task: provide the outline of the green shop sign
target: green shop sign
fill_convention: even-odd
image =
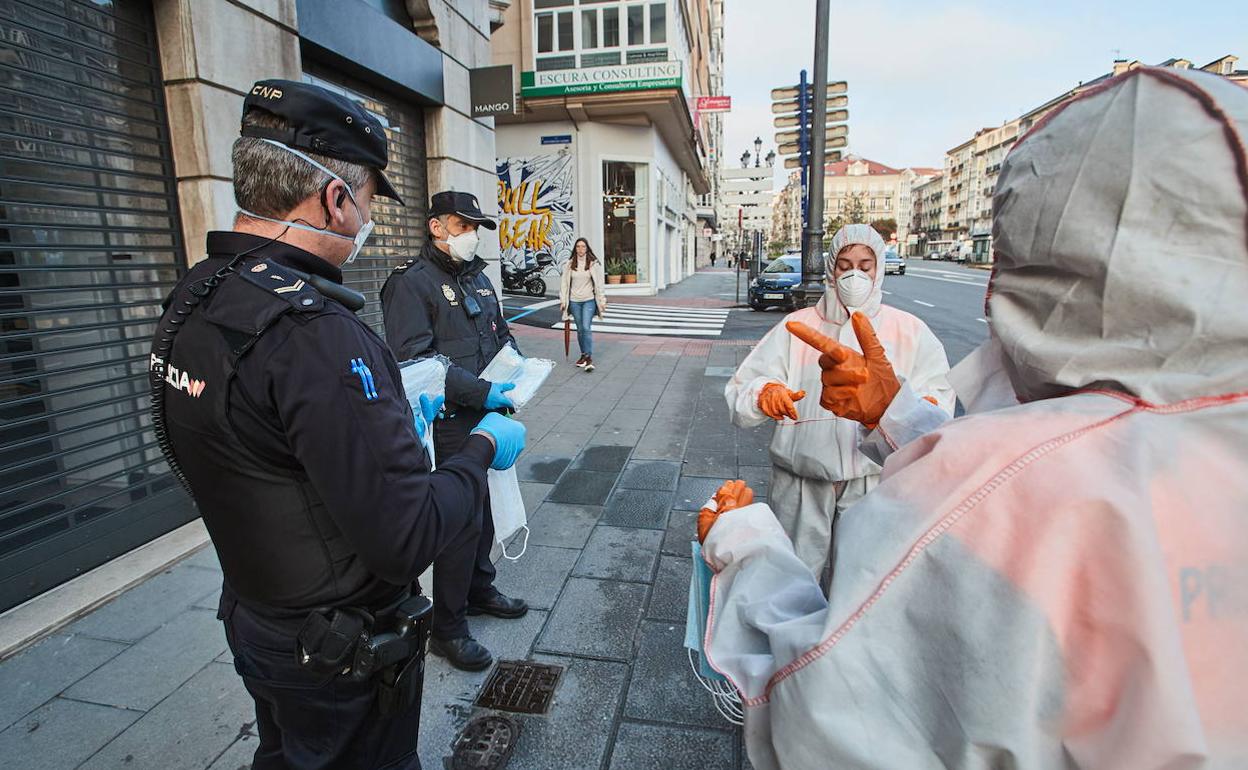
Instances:
[[[551,96],[671,88],[681,88],[681,62],[669,61],[535,72],[529,71],[521,72],[521,94],[526,97]]]

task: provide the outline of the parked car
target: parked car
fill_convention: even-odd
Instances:
[[[906,271],[906,261],[900,257],[895,250],[887,249],[884,254],[884,267],[886,275],[893,273],[900,275],[904,275]]]
[[[795,308],[792,290],[801,280],[802,275],[801,256],[797,254],[777,257],[750,283],[747,294],[750,307],[755,310],[765,310],[772,307],[779,307],[789,309]]]

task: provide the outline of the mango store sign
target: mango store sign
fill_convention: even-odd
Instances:
[[[578,69],[521,72],[521,92],[524,97],[548,96],[681,87],[681,63],[677,61],[608,66]]]

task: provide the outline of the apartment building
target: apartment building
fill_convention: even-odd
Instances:
[[[1016,118],[994,128],[981,128],[969,139],[948,150],[945,157],[939,196],[928,181],[914,190],[909,221],[915,236],[912,254],[957,251],[968,256],[971,261],[984,263],[992,261],[992,199],[1001,165],[1013,144],[1044,116],[1065,102],[1113,77],[1144,65],[1137,60],[1116,59],[1110,71],[1076,86]],[[1248,70],[1237,69],[1238,56],[1226,55],[1198,68],[1248,88]],[[1190,59],[1172,58],[1155,65],[1180,69],[1195,69]],[[942,207],[938,215],[930,206],[939,197]]]
[[[713,94],[712,59],[722,55],[722,44],[713,51],[711,30],[712,0],[515,0],[501,10],[502,25],[491,38],[494,64],[511,64],[520,76],[518,113],[496,117],[494,166],[502,209],[499,246],[504,260],[523,264],[546,252],[558,261],[566,260],[577,237],[586,237],[611,274],[635,276],[635,282],[611,287],[617,293],[651,294],[694,271],[699,196],[711,193],[708,131],[716,122],[695,120],[696,97]]]

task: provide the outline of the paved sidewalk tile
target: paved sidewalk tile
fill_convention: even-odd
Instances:
[[[223,626],[211,611],[191,609],[182,613],[68,689],[65,694],[74,699],[144,711],[153,707],[220,654],[227,649]]]
[[[247,770],[251,765],[255,752],[259,745],[259,738],[254,734],[248,733],[241,736],[227,748],[225,752],[210,765],[207,770]]]
[[[557,654],[561,653],[590,656],[625,661],[632,659],[634,634],[641,617],[648,589],[644,584],[618,582],[575,577],[569,579],[564,591],[536,645],[539,651]]]
[[[687,511],[678,509],[671,512],[661,550],[663,554],[668,554],[688,558],[692,557],[690,544],[696,536],[696,524],[699,513],[698,511]]]
[[[618,473],[571,469],[564,472],[559,481],[547,496],[548,501],[553,502],[599,506],[604,505],[618,477]]]
[[[254,704],[232,666],[212,663],[131,726],[82,766],[82,770],[99,770],[126,767],[168,770],[201,770],[209,765],[242,734],[250,730],[255,719]]]
[[[614,746],[609,770],[725,770],[734,766],[736,739],[733,732],[635,723],[626,721],[621,724]]]
[[[582,451],[571,467],[576,470],[608,472],[618,474],[626,464],[632,449],[632,446],[608,445],[597,445],[588,447]]]
[[[191,566],[200,568],[213,570],[220,573],[221,569],[217,554],[213,546],[209,543],[193,555],[181,561],[181,565]]]
[[[518,479],[523,482],[536,482],[546,484],[555,484],[559,477],[571,462],[572,457],[563,457],[547,454],[533,454],[523,453],[516,464]]]
[[[81,636],[56,634],[0,663],[0,730],[4,729],[126,649],[126,645],[116,642],[97,640]]]
[[[681,463],[673,461],[634,460],[627,465],[617,485],[622,488],[675,491],[681,470]]]
[[[691,448],[686,455],[683,473],[686,476],[708,477],[721,480],[735,477],[737,461],[735,452],[708,452],[695,450]]]
[[[688,604],[689,588],[692,572],[692,559],[663,554],[660,558],[658,574],[651,595],[646,617],[679,623],[682,627],[685,622]],[[686,546],[686,554],[690,553]]]
[[[549,712],[546,716],[519,717],[522,723],[519,742],[506,770],[587,770],[600,767],[606,754],[613,725],[628,674],[627,666],[620,663],[542,655],[535,658],[540,662],[565,666]]]
[[[660,621],[643,621],[640,633],[640,643],[634,663],[624,715],[631,718],[724,729],[731,727],[716,710],[710,695],[694,677],[683,642],[686,624]]]
[[[655,563],[663,533],[661,531],[600,525],[595,528],[572,573],[574,576],[647,583],[653,579]]]
[[[619,488],[612,494],[605,507],[601,523],[625,527],[661,529],[665,526],[666,518],[671,505],[672,492],[657,490],[625,489]]]
[[[692,476],[685,476],[681,478],[674,498],[673,508],[677,510],[696,511],[700,510],[703,506],[728,479],[735,478],[736,467],[732,467],[732,473],[728,473],[716,478]]]
[[[580,549],[584,547],[603,510],[601,506],[576,505],[548,502],[541,504],[529,517],[530,544]]]
[[[59,770],[76,767],[142,716],[139,712],[57,698],[0,733],[0,765],[22,770]]]
[[[131,589],[115,599],[65,628],[67,633],[80,633],[99,638],[123,641],[137,641],[152,632],[214,589],[221,589],[221,574],[209,570],[177,565]]]
[[[554,606],[565,581],[579,555],[578,551],[562,548],[554,548],[530,544],[523,557],[514,561],[501,559],[496,563],[497,575],[495,585],[497,589],[508,596],[522,598],[534,609],[549,609]]]

